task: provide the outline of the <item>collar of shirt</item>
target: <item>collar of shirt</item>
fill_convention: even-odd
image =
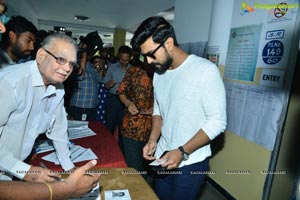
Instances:
[[[0,48],[0,55],[5,59],[4,63],[1,63],[2,67],[6,67],[4,66],[15,64],[15,63],[4,50]]]

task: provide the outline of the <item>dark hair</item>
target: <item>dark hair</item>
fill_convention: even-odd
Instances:
[[[89,55],[93,55],[96,51],[103,48],[103,42],[97,31],[94,31],[89,33],[84,37],[80,37],[80,41],[85,44],[87,45],[87,50]]]
[[[91,62],[92,62],[96,59],[104,59],[98,55],[96,55],[91,58]]]
[[[118,55],[122,53],[125,54],[133,55],[132,54],[132,50],[129,46],[125,45],[123,45],[119,47],[118,51]]]
[[[9,32],[12,31],[17,35],[18,35],[25,32],[29,32],[35,35],[36,35],[38,31],[36,27],[34,26],[32,22],[29,21],[25,18],[21,16],[12,16],[10,20],[5,24],[6,32],[5,31],[2,35],[2,39],[1,44],[4,49],[5,49],[8,47],[9,43]]]
[[[174,43],[177,47],[178,45],[175,33],[173,26],[162,17],[158,16],[153,16],[155,17],[150,17],[143,21],[134,33],[133,37],[131,40],[131,45],[133,48],[140,49],[140,47],[148,38],[152,36],[153,41],[156,43],[160,43],[166,40],[167,38],[171,37],[174,39]]]

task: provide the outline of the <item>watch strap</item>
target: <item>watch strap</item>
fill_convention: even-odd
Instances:
[[[184,150],[183,146],[180,146],[178,147],[180,151],[184,154],[189,155],[189,153],[188,153]]]

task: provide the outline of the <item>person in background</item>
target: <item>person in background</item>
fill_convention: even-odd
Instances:
[[[64,180],[56,181],[49,183],[44,182],[44,183],[27,182],[15,181],[0,181],[0,189],[1,199],[29,199],[33,200],[64,199],[74,198],[83,196],[85,194],[95,187],[96,187],[99,182],[101,174],[99,173],[92,173],[91,168],[95,166],[97,162],[96,160],[92,160],[83,166],[78,168],[72,173]],[[87,174],[87,170],[89,173]]]
[[[78,67],[77,63],[77,45],[73,39],[63,34],[51,34],[44,39],[43,43],[37,52],[36,60],[3,68],[0,71],[0,105],[6,105],[1,108],[0,123],[0,180],[10,180],[14,177],[26,181],[42,182],[45,181],[50,182],[55,180],[61,176],[47,169],[26,164],[24,160],[30,155],[35,141],[38,136],[45,133],[46,137],[53,141],[57,157],[63,169],[66,171],[73,169],[74,165],[70,157],[69,142],[67,131],[67,120],[63,98],[64,94],[63,83],[69,76],[73,70]]]
[[[155,179],[155,192],[161,200],[197,199],[198,193],[205,178],[205,173],[196,174],[192,172],[204,172],[208,170],[208,162],[211,151],[209,143],[226,128],[226,101],[224,85],[218,69],[214,64],[203,58],[193,55],[189,55],[178,46],[174,29],[163,17],[155,16],[157,17],[151,17],[143,21],[134,33],[131,43],[134,48],[140,48],[142,54],[148,63],[156,67],[157,71],[154,75],[153,81],[154,91],[154,107],[152,123],[152,128],[149,140],[143,149],[143,157],[147,160],[153,160],[157,158],[163,168],[168,170],[172,170],[171,173],[158,173]]]
[[[132,53],[130,47],[124,45],[119,47],[118,52],[118,62],[114,64],[110,65],[104,78],[103,83],[105,83],[105,87],[109,90],[109,96],[107,101],[105,114],[106,126],[113,135],[116,129],[118,127],[118,142],[122,150],[122,137],[120,132],[124,113],[124,106],[118,97],[117,92],[119,86],[126,73],[130,66],[129,62],[131,58]]]
[[[8,65],[18,63],[20,60],[29,59],[32,55],[34,51],[34,44],[36,40],[36,35],[38,31],[36,27],[29,21],[25,18],[21,16],[14,16],[5,24],[6,30],[2,35],[2,38],[0,52],[0,68]]]
[[[142,152],[143,148],[147,141],[148,141],[151,129],[151,125],[153,106],[153,90],[152,79],[153,73],[148,73],[145,69],[146,65],[142,62],[137,61],[139,55],[139,51],[133,57],[130,63],[135,64],[129,68],[126,73],[118,89],[119,98],[126,108],[125,109],[123,121],[121,131],[123,138],[123,144],[125,159],[128,167],[132,167],[141,172],[147,169],[144,161]]]
[[[97,118],[96,116],[97,121],[99,121],[104,124],[106,123],[105,118],[105,107],[108,95],[108,92],[106,88],[104,83],[100,82],[99,85],[99,89],[98,94],[99,100],[97,112]],[[106,59],[107,58],[105,54],[103,52],[105,51],[97,51],[95,55],[93,56],[92,61],[92,62],[94,66],[98,72],[100,76],[100,77],[104,78],[106,72],[108,68],[108,67]]]
[[[109,65],[117,63],[117,59],[115,55],[115,52],[114,47],[105,47],[104,49],[107,55],[107,64]]]
[[[102,55],[102,50],[100,53],[100,49],[99,52],[98,50],[92,58],[91,61],[101,77],[104,78],[107,70],[108,68],[106,57],[105,55]]]
[[[86,37],[82,38],[80,44],[81,52],[80,67],[77,73],[77,85],[72,92],[69,106],[67,110],[68,114],[75,120],[88,121],[96,121],[97,113],[98,98],[98,94],[99,82],[101,82],[103,78],[99,74],[90,60],[97,50],[102,49],[103,43],[97,31],[87,33]]]
[[[50,33],[44,30],[38,30],[38,31],[35,36],[36,36],[35,39],[36,39],[34,45],[34,52],[32,53],[31,58],[32,60],[36,58],[36,56],[35,58],[38,49],[40,48],[43,41],[45,37],[47,37]]]
[[[0,33],[4,33],[6,30],[5,26],[0,20]]]
[[[11,18],[5,15],[5,14],[7,10],[7,4],[6,0],[0,0],[0,33],[4,33],[6,30],[5,25],[8,21]]]

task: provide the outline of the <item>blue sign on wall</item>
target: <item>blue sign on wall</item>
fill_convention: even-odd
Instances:
[[[284,50],[284,47],[282,42],[278,40],[273,40],[271,41],[270,41],[264,46],[262,54],[262,58],[265,64],[272,65],[278,63],[282,58]]]

